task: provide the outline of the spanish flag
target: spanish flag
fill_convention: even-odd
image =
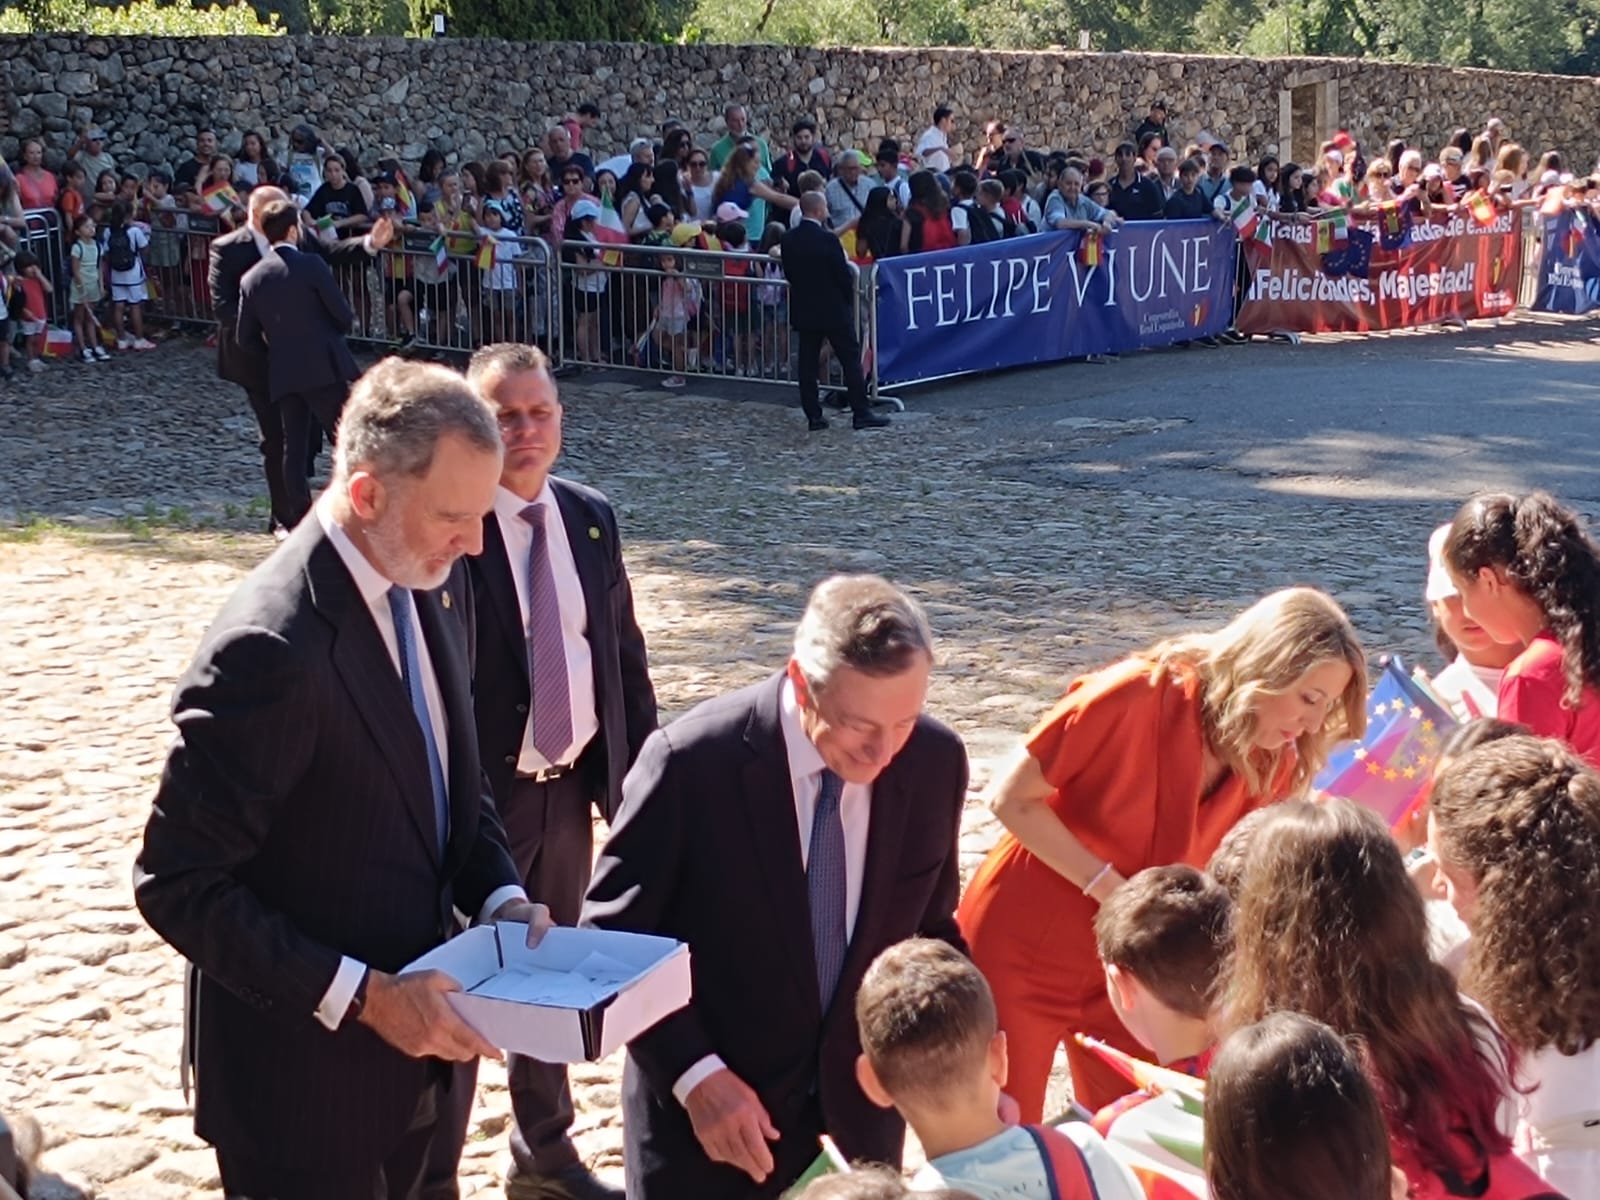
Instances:
[[[1078,260],[1083,266],[1092,269],[1100,265],[1103,258],[1103,235],[1092,232],[1084,232],[1077,251]]]
[[[476,262],[480,270],[488,270],[493,267],[495,258],[495,240],[489,236],[485,236],[479,249]]]
[[[1474,220],[1483,225],[1492,224],[1496,216],[1496,209],[1492,200],[1486,192],[1478,190],[1468,197],[1466,202],[1470,213]]]

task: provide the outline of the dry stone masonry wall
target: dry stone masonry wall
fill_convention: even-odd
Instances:
[[[309,37],[180,39],[37,36],[0,38],[0,79],[5,105],[0,151],[11,160],[21,138],[45,134],[55,157],[81,124],[102,124],[117,161],[172,165],[186,157],[197,129],[214,126],[230,151],[245,128],[265,132],[278,153],[293,125],[308,120],[333,144],[355,144],[368,161],[389,152],[414,163],[431,144],[456,162],[533,144],[548,123],[587,99],[599,104],[604,123],[590,141],[606,152],[676,116],[702,132],[720,130],[722,104],[733,99],[748,105],[756,130],[783,138],[795,116],[812,115],[829,145],[873,145],[884,135],[914,140],[938,103],[951,103],[959,114],[953,140],[970,154],[986,120],[997,116],[1024,124],[1030,144],[1108,149],[1131,129],[1155,94],[1170,98],[1175,140],[1207,128],[1248,158],[1270,151],[1304,160],[1334,128],[1348,128],[1369,148],[1396,136],[1434,151],[1457,125],[1477,130],[1489,114],[1503,117],[1512,135],[1534,152],[1560,147],[1577,170],[1590,170],[1600,152],[1600,79],[1321,59],[1255,59],[1156,54],[595,44]]]

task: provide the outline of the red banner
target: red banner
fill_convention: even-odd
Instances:
[[[1454,318],[1473,319],[1504,315],[1515,308],[1521,272],[1520,212],[1500,211],[1492,222],[1480,225],[1464,208],[1441,221],[1408,222],[1398,231],[1382,224],[1324,228],[1319,240],[1317,224],[1272,221],[1270,244],[1247,243],[1244,251],[1249,283],[1236,326],[1244,333],[1297,332],[1365,332],[1436,323]]]

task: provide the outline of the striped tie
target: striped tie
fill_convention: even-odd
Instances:
[[[433,798],[437,842],[442,857],[448,838],[448,792],[433,724],[427,705],[419,654],[416,644],[412,616],[414,606],[411,591],[395,584],[387,593],[401,664],[402,679],[423,739],[429,768],[431,790]]]
[[[840,810],[843,781],[831,769],[821,771],[819,794],[810,832],[806,872],[817,980],[822,1010],[827,1011],[841,974],[848,945],[846,925],[846,877],[845,842]]]
[[[526,635],[531,684],[532,746],[552,766],[564,765],[561,758],[570,748],[573,737],[570,690],[560,612],[549,558],[545,506],[536,503],[527,505],[520,514],[531,528],[532,542],[527,575],[529,610]]]

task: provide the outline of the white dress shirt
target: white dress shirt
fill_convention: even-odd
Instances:
[[[780,718],[796,815],[796,826],[802,869],[807,865],[811,831],[821,787],[821,774],[825,767],[821,754],[802,728],[798,701],[792,680],[784,680],[780,697]],[[847,934],[852,934],[859,909],[870,824],[871,785],[845,782],[840,799],[840,816],[844,832],[846,892],[845,918]],[[726,1065],[718,1055],[711,1054],[691,1065],[673,1085],[673,1093],[681,1105],[699,1083]]]
[[[559,609],[567,671],[573,741],[554,763],[546,760],[532,745],[532,712],[525,728],[517,765],[518,774],[529,775],[551,766],[568,766],[574,763],[599,730],[591,651],[587,637],[587,610],[581,583],[562,514],[547,480],[533,503],[545,508],[546,547]],[[530,616],[528,568],[532,547],[532,528],[520,514],[529,503],[502,486],[496,492],[494,507],[506,548],[526,637]]]
[[[316,518],[345,566],[374,621],[398,677],[403,679],[398,641],[387,594],[392,584],[357,548],[346,532],[334,521],[328,496],[324,494],[314,508]],[[425,637],[414,604],[411,609],[411,634],[421,669],[423,689],[444,779],[449,779],[448,722]],[[314,1016],[329,1030],[337,1030],[367,969],[366,964],[345,955]],[[508,900],[527,898],[521,886],[508,886],[495,890],[484,903],[478,918],[481,922]]]

